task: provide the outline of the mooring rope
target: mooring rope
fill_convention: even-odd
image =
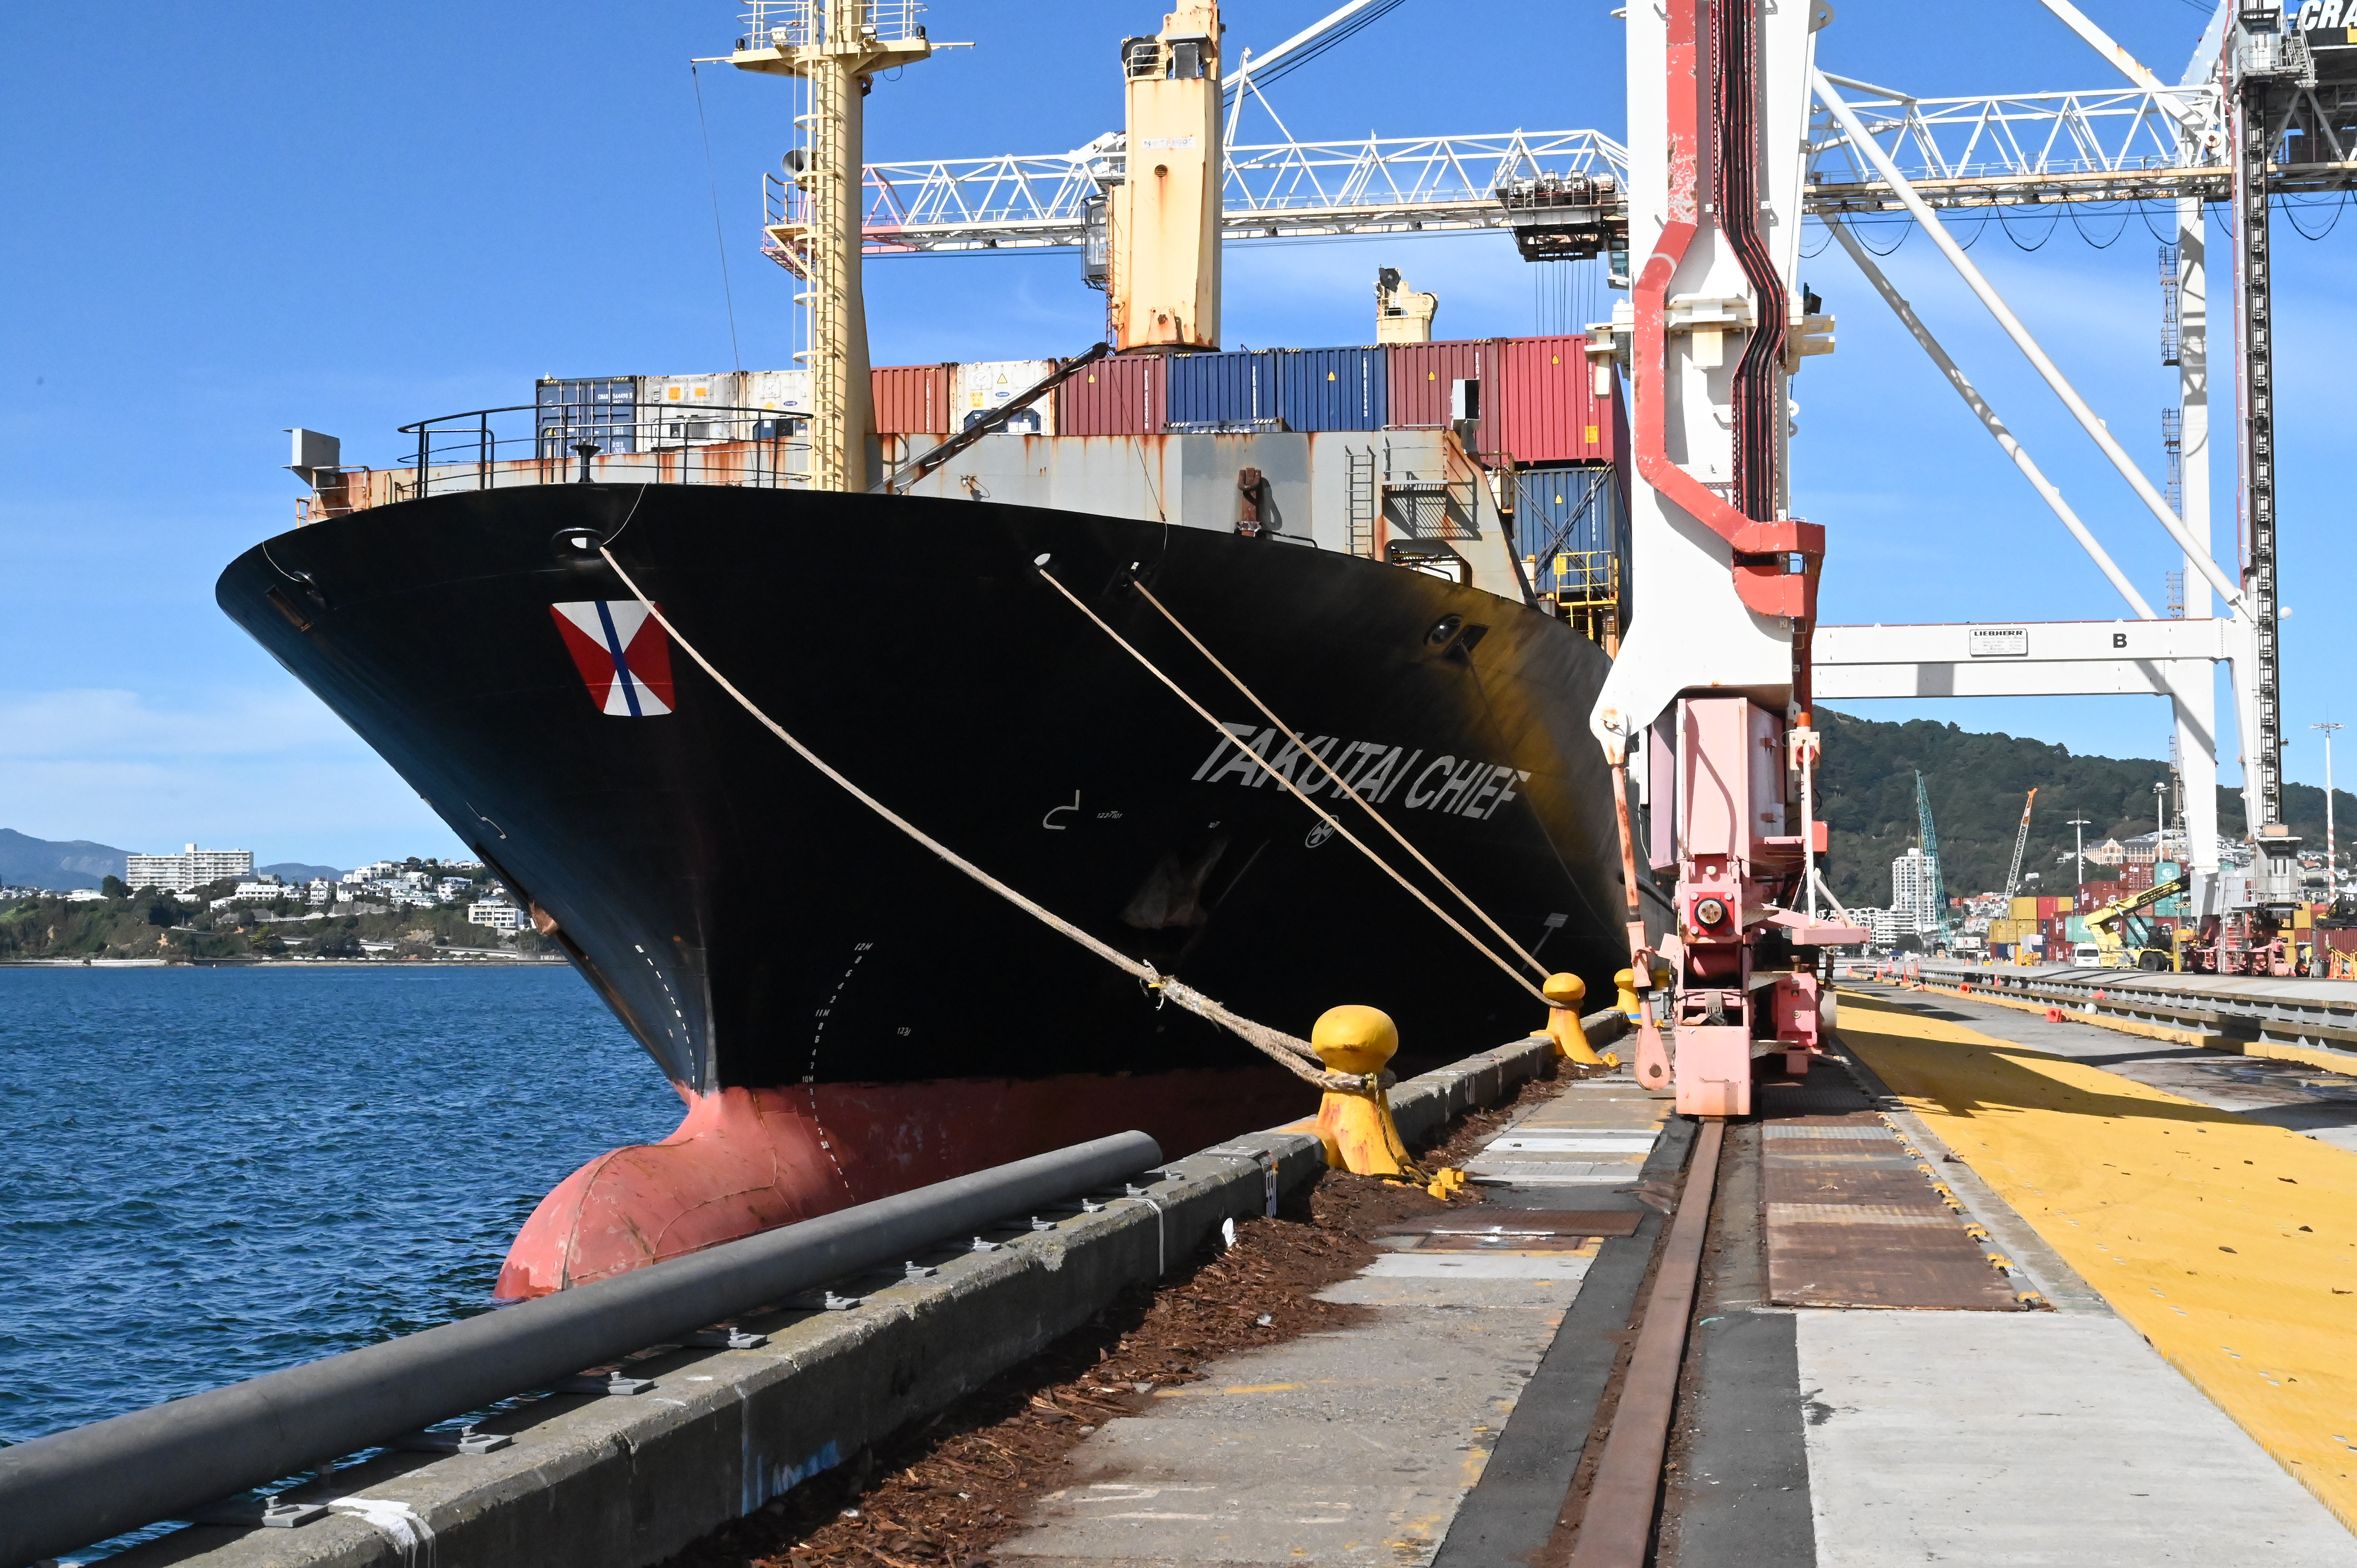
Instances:
[[[1510,949],[1543,978],[1552,973],[1530,951],[1523,948],[1505,929],[1406,838],[1366,796],[1349,787],[1321,755],[1308,747],[1285,722],[1213,653],[1141,582],[1133,578],[1133,585],[1246,700],[1252,703],[1288,742],[1324,774],[1340,796],[1357,801],[1363,811]]]
[[[1542,992],[1448,912],[1295,784],[1292,779],[1249,747],[1239,746],[1239,752],[1311,810],[1314,813],[1476,950],[1544,1005],[1553,1005]],[[1084,604],[1041,565],[1039,575],[1161,683],[1206,721],[1226,742],[1236,739],[1214,715]]]
[[[990,875],[930,835],[856,784],[767,714],[730,682],[679,630],[602,545],[600,553],[635,599],[684,652],[743,709],[834,783],[922,846],[987,889],[1138,980],[1154,993],[1234,1034],[1303,1080],[1329,1091],[1374,1096],[1394,1080],[1391,1072],[1363,1075],[1337,1073],[1323,1069],[1308,1043],[1239,1015],[1175,978],[1160,974],[1150,963],[1132,959]]]

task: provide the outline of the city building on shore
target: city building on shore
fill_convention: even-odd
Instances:
[[[253,854],[249,850],[202,849],[191,842],[178,854],[131,854],[126,856],[125,885],[135,891],[148,886],[180,894],[224,879],[251,877],[253,873]]]
[[[468,905],[468,919],[470,923],[503,931],[514,931],[523,929],[527,919],[524,913],[519,907],[502,900],[482,900]]]

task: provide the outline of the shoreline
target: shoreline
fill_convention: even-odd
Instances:
[[[236,958],[221,960],[71,958],[0,960],[0,968],[206,969],[360,968],[364,969],[465,969],[492,967],[570,967],[565,958],[486,957],[476,959],[391,960],[352,959],[267,959]]]

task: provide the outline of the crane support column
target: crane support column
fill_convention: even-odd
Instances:
[[[2242,701],[2246,820],[2254,846],[2256,902],[2264,908],[2286,913],[2299,895],[2298,844],[2283,822],[2281,767],[2282,736],[2271,295],[2270,182],[2280,112],[2287,115],[2291,102],[2284,86],[2298,87],[2309,75],[2305,43],[2284,27],[2284,15],[2274,0],[2240,0],[2231,69],[2231,134],[2234,218],[2243,510],[2247,535],[2245,574],[2253,670]]]
[[[1222,204],[1225,165],[1220,118],[1222,25],[1217,5],[1204,0],[1168,13],[1160,35],[1125,39],[1121,48],[1126,102],[1125,170],[1111,199],[1109,337],[1118,351],[1217,349],[1220,338]]]
[[[1821,927],[1798,909],[1823,824],[1801,819],[1820,739],[1809,723],[1809,651],[1824,531],[1790,516],[1786,464],[1796,306],[1803,166],[1814,31],[1832,17],[1824,4],[1770,5],[1762,0],[1672,0],[1628,10],[1630,123],[1664,125],[1666,136],[1637,138],[1630,152],[1631,256],[1648,252],[1631,289],[1634,607],[1630,631],[1590,720],[1619,777],[1641,747],[1651,806],[1646,859],[1654,872],[1676,872],[1676,928],[1655,941],[1639,915],[1631,816],[1621,801],[1633,976],[1644,1001],[1634,1069],[1647,1088],[1673,1087],[1680,1112],[1711,1117],[1749,1113],[1752,1056],[1779,1049],[1802,1066],[1818,1047],[1816,946],[1866,940],[1852,927]]]
[[[796,155],[788,158],[798,220],[770,229],[779,253],[803,285],[799,299],[810,308],[808,362],[812,373],[811,482],[813,489],[848,492],[866,489],[875,434],[862,277],[862,209],[864,194],[864,100],[875,73],[930,57],[932,46],[912,20],[913,7],[868,0],[762,0],[754,8],[755,29],[727,59],[740,70],[803,79],[808,84],[808,113],[798,118],[805,133]]]

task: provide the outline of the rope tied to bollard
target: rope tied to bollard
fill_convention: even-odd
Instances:
[[[747,713],[782,741],[819,772],[930,852],[992,892],[1139,981],[1150,993],[1174,1003],[1236,1036],[1305,1082],[1329,1093],[1377,1097],[1391,1079],[1386,1072],[1370,1088],[1371,1075],[1333,1072],[1323,1068],[1309,1043],[1242,1015],[1173,977],[1161,974],[1150,962],[1134,959],[1043,907],[936,840],[858,786],[767,714],[715,667],[638,585],[608,548],[598,552],[633,597],[688,656]]]

